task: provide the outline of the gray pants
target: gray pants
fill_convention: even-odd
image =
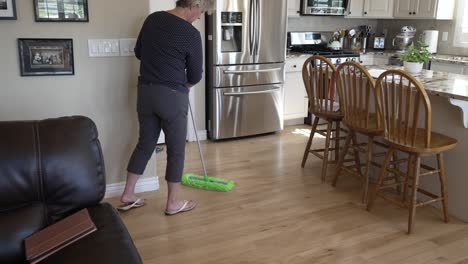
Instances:
[[[160,84],[143,84],[139,83],[138,89],[137,109],[140,129],[138,143],[131,157],[127,168],[128,172],[134,173],[139,175],[143,174],[145,168],[155,149],[160,134],[161,128],[165,134],[167,153],[167,160],[166,175],[165,179],[169,182],[180,182],[184,168],[185,148],[187,130],[188,94]]]

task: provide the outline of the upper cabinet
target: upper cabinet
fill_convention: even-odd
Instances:
[[[455,6],[455,0],[395,0],[394,13],[394,18],[407,19],[433,19],[448,20],[453,19],[454,10]]]
[[[361,18],[363,17],[364,7],[364,0],[352,0],[348,1],[348,6],[346,12],[346,17],[349,18]]]
[[[349,0],[348,5],[346,17],[349,18],[393,18],[393,12],[394,0]]]
[[[288,17],[299,17],[300,15],[300,7],[301,1],[299,0],[288,0]]]
[[[373,18],[392,18],[393,16],[393,12],[394,0],[365,0],[364,3],[364,17]]]

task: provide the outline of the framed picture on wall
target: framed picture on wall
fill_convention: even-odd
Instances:
[[[36,22],[89,22],[88,11],[88,0],[34,0],[35,18]]]
[[[18,42],[20,65],[20,70],[21,76],[32,76],[55,75],[74,75],[73,44],[73,39],[29,39],[23,38],[18,40]]]
[[[16,12],[16,0],[0,0],[0,20],[15,20],[17,19]]]

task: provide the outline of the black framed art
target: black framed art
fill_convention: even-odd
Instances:
[[[35,18],[36,22],[89,22],[88,11],[88,0],[34,0],[34,6]]]
[[[0,0],[0,20],[15,20],[17,19],[16,12],[16,0]]]
[[[23,38],[18,40],[18,44],[20,64],[20,70],[21,76],[32,76],[55,75],[74,75],[73,44],[73,39],[31,39]]]

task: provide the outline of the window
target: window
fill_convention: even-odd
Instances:
[[[459,47],[468,47],[468,4],[466,0],[458,0],[457,17],[456,26],[454,36],[454,46]]]

